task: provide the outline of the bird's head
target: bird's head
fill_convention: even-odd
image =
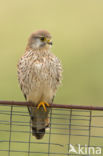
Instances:
[[[49,32],[45,30],[39,30],[31,34],[30,39],[29,37],[27,48],[31,48],[35,50],[40,49],[38,50],[43,49],[47,49],[51,48],[52,43],[51,36]]]

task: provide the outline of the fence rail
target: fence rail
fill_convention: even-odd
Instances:
[[[103,107],[97,106],[88,106],[74,105],[69,105],[63,104],[65,105],[61,104],[50,104],[50,107],[53,108],[58,108],[71,109],[75,109],[90,110],[96,110],[100,111],[98,110],[103,111]],[[34,108],[34,104],[32,102],[28,102],[16,101],[0,101],[0,104],[6,105],[10,105],[25,106],[33,106]]]
[[[73,155],[81,156],[86,155],[84,156],[97,155],[103,155],[103,107],[93,106],[68,105],[58,104],[50,104],[51,110],[49,114],[50,125],[49,126],[49,130],[46,130],[46,133],[43,139],[39,140],[39,141],[35,139],[32,135],[31,128],[31,123],[29,114],[26,106],[30,106],[34,107],[34,104],[30,102],[14,101],[0,101],[0,155],[7,156],[17,156],[19,152],[19,156],[32,156],[36,155],[37,156],[44,156],[42,155],[49,156],[65,156],[75,156]],[[71,147],[71,145],[74,147],[77,153],[73,152]],[[78,149],[80,148],[79,146],[84,149],[79,153]],[[98,150],[96,151],[99,147],[100,151]],[[98,154],[95,153],[97,152]]]

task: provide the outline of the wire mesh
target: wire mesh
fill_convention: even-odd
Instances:
[[[39,140],[37,140],[32,136],[31,129],[31,123],[27,107],[22,106],[8,105],[0,105],[0,156],[15,156],[19,154],[19,156],[57,156],[86,155],[86,156],[94,154],[95,155],[100,155],[99,151],[97,151],[99,146],[101,150],[101,155],[103,155],[102,151],[103,149],[103,112],[98,110],[93,110],[78,109],[56,108],[52,108],[49,114],[50,122],[49,130],[46,130],[46,133],[43,139]],[[70,147],[74,147],[75,151],[71,151],[73,148]],[[84,150],[79,151],[80,148]]]

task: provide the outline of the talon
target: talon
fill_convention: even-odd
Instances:
[[[46,105],[47,106],[49,107],[50,105],[46,102],[40,102],[37,107],[38,110],[41,106],[43,107],[45,112],[47,111]]]

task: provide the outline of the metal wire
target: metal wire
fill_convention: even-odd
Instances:
[[[92,115],[92,111],[90,109],[90,111],[89,124],[88,132],[89,130],[88,139],[88,147],[90,147],[90,143],[91,135],[91,127]]]
[[[31,142],[31,121],[30,119],[29,125],[30,129],[29,130],[29,135],[28,148],[28,156],[30,156],[30,152]]]
[[[10,156],[11,144],[11,140],[12,128],[12,116],[13,106],[11,106],[10,119],[10,129],[9,142],[9,147],[8,156]]]
[[[59,106],[61,105],[51,105],[52,108],[49,115],[50,124],[49,126],[49,130],[47,130],[45,135],[43,139],[39,140],[37,140],[32,136],[31,129],[31,123],[28,111],[26,106],[28,106],[28,103],[23,102],[23,105],[19,106],[21,102],[17,102],[17,106],[15,102],[9,102],[9,104],[7,104],[7,100],[6,102],[0,102],[0,152],[0,156],[15,156],[19,154],[19,156],[40,156],[44,155],[47,156],[60,156],[67,155],[65,156],[78,155],[76,156],[82,155],[80,156],[85,155],[89,156],[93,154],[95,155],[95,156],[100,154],[96,154],[96,150],[98,147],[101,148],[101,155],[103,155],[103,108],[101,107],[82,106],[66,105],[68,106],[62,105],[62,107]],[[78,148],[80,145],[84,153],[78,153]],[[77,153],[73,152],[69,152],[71,151],[71,145],[74,147],[77,152]],[[90,152],[90,149],[92,153],[88,153]],[[91,149],[94,147],[94,150]]]
[[[68,130],[69,128],[68,138],[69,136],[68,141],[68,155],[70,155],[69,151],[70,149],[71,137],[71,126],[72,114],[72,108],[70,111],[69,124],[68,122],[69,127]]]

